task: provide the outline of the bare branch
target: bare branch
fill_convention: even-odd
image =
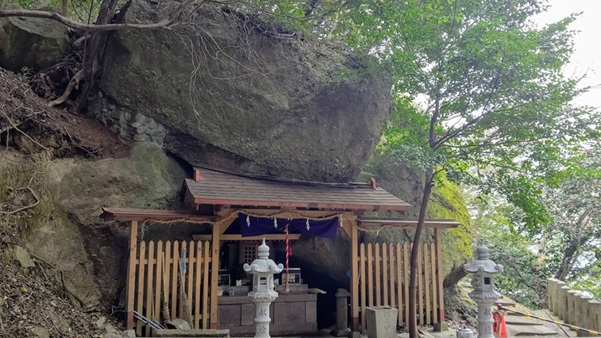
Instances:
[[[166,28],[172,23],[173,19],[165,19],[157,23],[145,24],[130,24],[126,23],[104,24],[99,25],[82,23],[68,18],[55,12],[50,12],[35,10],[0,10],[0,17],[27,17],[42,18],[56,21],[68,27],[82,31],[95,32],[110,31],[128,29],[151,29]]]

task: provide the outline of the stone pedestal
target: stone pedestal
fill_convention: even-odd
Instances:
[[[331,332],[332,335],[338,337],[348,336],[351,331],[348,327],[348,305],[347,307],[348,302],[347,299],[351,296],[350,292],[344,289],[339,289],[335,295],[336,302],[337,328]]]
[[[254,304],[255,304],[256,314],[254,321],[256,328],[255,334],[254,338],[270,338],[269,329],[269,325],[271,321],[269,310],[270,304],[276,298],[266,297],[257,297],[252,299]]]
[[[396,337],[396,331],[398,315],[398,309],[385,306],[380,306],[378,307],[366,307],[366,316],[367,332],[368,338],[392,338]]]

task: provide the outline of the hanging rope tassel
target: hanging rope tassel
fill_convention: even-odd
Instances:
[[[288,293],[290,292],[289,285],[289,257],[291,254],[291,248],[289,242],[289,226],[288,223],[285,227],[285,232],[286,238],[285,236],[286,254],[286,260],[285,262],[286,266],[285,287],[285,292]]]

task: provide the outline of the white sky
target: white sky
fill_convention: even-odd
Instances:
[[[588,105],[596,107],[601,107],[601,15],[601,0],[548,0],[550,7],[547,12],[535,18],[536,23],[549,23],[557,21],[573,13],[583,12],[569,28],[578,31],[574,40],[575,44],[575,50],[570,63],[563,72],[568,76],[573,76],[580,77],[586,73],[586,78],[581,81],[583,86],[595,86],[586,94],[576,99],[576,103],[583,105]]]

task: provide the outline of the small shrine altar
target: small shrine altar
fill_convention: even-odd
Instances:
[[[310,293],[306,284],[290,286],[290,292],[285,294],[283,285],[279,285],[275,288],[279,295],[273,302],[270,307],[271,319],[270,333],[275,336],[288,335],[293,335],[313,332],[317,332],[317,294]],[[244,292],[236,292],[234,296],[220,296],[218,302],[218,308],[219,328],[230,329],[230,334],[234,336],[239,335],[248,335],[255,332],[255,325],[253,321],[255,314],[255,310],[254,305],[247,295],[248,291]],[[248,287],[243,287],[247,290],[251,289]]]

